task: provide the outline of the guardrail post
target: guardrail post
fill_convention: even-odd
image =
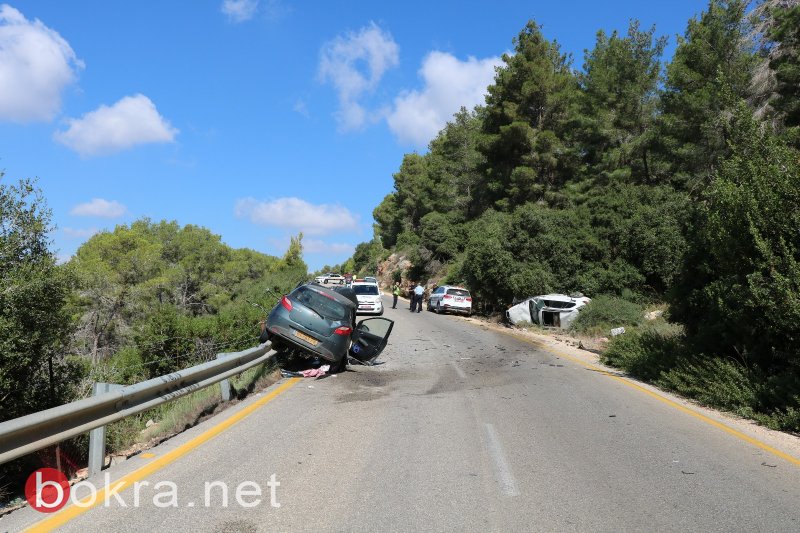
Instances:
[[[223,401],[230,401],[231,397],[231,389],[230,384],[228,379],[223,379],[220,383],[221,396]],[[230,356],[226,353],[220,353],[216,355],[217,360],[223,358]]]
[[[88,464],[88,476],[90,477],[100,472],[103,468],[105,457],[105,438],[106,426],[101,426],[90,431],[89,453]],[[123,388],[123,385],[112,384],[100,382],[95,382],[93,388],[93,396],[95,396]]]

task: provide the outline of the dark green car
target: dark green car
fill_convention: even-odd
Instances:
[[[347,289],[332,290],[314,283],[297,286],[289,295],[284,295],[268,316],[260,338],[261,342],[271,341],[274,350],[291,350],[308,358],[319,357],[331,363],[331,372],[341,372],[346,368],[348,356],[365,363],[371,363],[378,357],[387,344],[394,322],[384,318],[369,318],[356,323],[357,300],[354,295],[347,294]]]

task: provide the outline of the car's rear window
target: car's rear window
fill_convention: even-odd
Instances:
[[[379,291],[377,285],[367,284],[362,285],[353,285],[352,288],[354,292],[358,295],[379,295]]]
[[[469,291],[468,291],[464,289],[448,289],[446,293],[446,294],[456,296],[465,297],[469,297],[470,295]]]
[[[291,298],[304,305],[315,310],[324,317],[330,320],[340,321],[347,317],[347,311],[344,306],[334,299],[323,295],[316,291],[305,286],[301,286],[291,294]]]

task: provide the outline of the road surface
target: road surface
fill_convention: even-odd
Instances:
[[[402,299],[398,309],[384,312],[397,321],[380,367],[353,367],[348,373],[319,380],[287,380],[169,441],[108,471],[111,478],[142,482],[138,507],[131,486],[118,493],[126,508],[115,498],[84,511],[68,506],[61,531],[569,531],[800,531],[800,463],[784,459],[653,396],[625,381],[497,331],[451,316],[410,312]],[[1,531],[13,531],[47,517],[28,508],[0,520]],[[222,499],[222,483],[228,487],[227,507]],[[209,499],[206,507],[206,484],[212,482]]]

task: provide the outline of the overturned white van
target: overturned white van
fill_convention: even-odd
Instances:
[[[535,323],[544,326],[563,328],[567,328],[578,315],[580,309],[589,303],[591,299],[587,297],[574,297],[562,294],[549,294],[529,298],[513,306],[506,311],[506,315],[509,321],[515,325],[521,322]]]

